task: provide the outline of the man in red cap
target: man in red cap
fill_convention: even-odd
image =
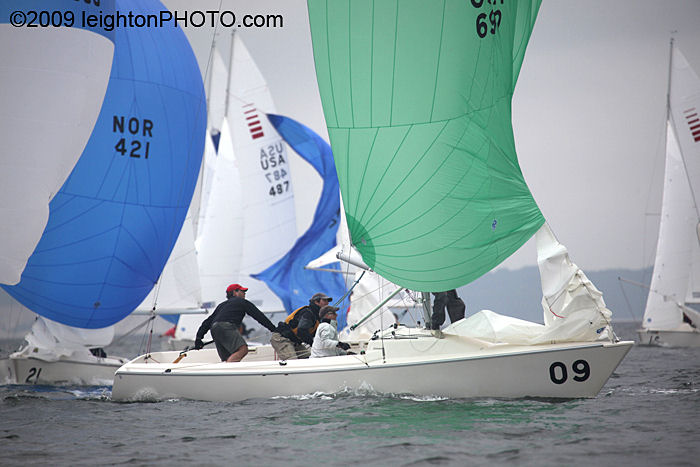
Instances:
[[[218,305],[210,317],[203,321],[196,335],[195,350],[203,347],[202,337],[210,330],[219,355],[222,361],[231,362],[237,362],[242,360],[248,352],[247,344],[238,331],[246,313],[272,332],[277,329],[274,325],[253,303],[245,299],[247,289],[239,284],[230,284],[226,290],[227,300]]]

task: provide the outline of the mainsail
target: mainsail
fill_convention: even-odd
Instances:
[[[700,325],[700,315],[686,307],[684,303],[697,301],[700,290],[698,265],[700,258],[698,254],[698,224],[700,220],[698,205],[700,190],[700,80],[678,48],[672,46],[667,123],[665,175],[661,216],[654,269],[643,320],[643,327],[652,330],[674,330],[682,327],[685,313],[687,319]]]
[[[296,221],[293,192],[287,151],[283,141],[265,117],[265,113],[274,113],[274,104],[265,80],[238,34],[233,34],[225,119],[222,125],[218,153],[204,218],[200,217],[200,232],[197,239],[204,300],[224,300],[226,285],[236,282],[249,288],[247,299],[254,303],[263,311],[282,311],[282,304],[275,294],[262,282],[251,277],[280,259],[292,246],[296,238]]]
[[[439,291],[460,287],[491,270],[532,237],[545,221],[524,180],[517,159],[511,122],[511,98],[540,1],[497,2],[450,0],[436,3],[411,0],[355,2],[332,0],[308,0],[308,4],[317,76],[352,242],[368,266],[392,282],[414,290]]]
[[[109,83],[103,105],[91,136],[78,162],[65,183],[51,202],[48,224],[17,285],[4,288],[26,307],[42,316],[66,325],[85,328],[101,328],[115,323],[131,313],[150,291],[161,273],[181,229],[195,185],[202,155],[206,118],[205,98],[201,76],[192,49],[180,28],[118,28],[115,34],[115,51]],[[165,9],[159,2],[144,3],[133,0],[117,0],[116,8],[138,14],[156,14]]]
[[[114,0],[104,0],[99,8],[93,4],[68,0],[57,0],[51,3],[52,8],[67,18],[73,14],[73,27],[16,27],[10,24],[11,12],[46,10],[46,2],[38,0],[5,0],[0,6],[0,81],[2,85],[0,96],[0,138],[3,147],[0,161],[0,284],[17,284],[27,261],[40,239],[49,217],[49,203],[65,181],[84,149],[98,116],[107,87],[114,48],[114,34],[99,27],[81,26],[79,19],[83,13],[93,14],[97,12],[108,14],[114,13]]]

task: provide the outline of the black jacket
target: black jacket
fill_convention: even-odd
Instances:
[[[287,323],[283,322],[279,323],[277,330],[280,334],[296,343],[304,342],[312,346],[316,328],[319,322],[318,315],[320,308],[317,304],[310,302],[309,304],[299,309],[294,316],[294,318]]]
[[[202,322],[196,336],[197,339],[201,340],[215,322],[229,322],[238,328],[246,314],[252,317],[262,325],[272,332],[276,331],[274,324],[251,302],[245,299],[234,296],[219,304],[211,315]]]

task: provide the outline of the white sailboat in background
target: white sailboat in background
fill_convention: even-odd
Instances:
[[[114,59],[109,56],[108,83],[104,96],[92,96],[97,102],[70,101],[64,105],[82,111],[95,104],[100,112],[83,141],[83,130],[72,133],[76,122],[68,121],[65,137],[82,140],[75,165],[52,199],[40,188],[34,193],[44,204],[51,200],[48,221],[16,285],[2,287],[15,301],[39,315],[20,350],[0,362],[0,374],[12,383],[36,383],[111,384],[114,372],[125,359],[107,356],[101,348],[113,342],[114,326],[134,311],[156,282],[175,243],[193,193],[201,160],[206,117],[203,85],[194,54],[181,28],[141,30],[123,27],[114,31]],[[45,70],[42,63],[34,62],[28,70],[37,70],[37,83],[63,83],[72,78],[71,70],[91,76],[90,68],[94,66],[90,38],[99,37],[94,52],[113,50],[99,48],[102,37],[79,29],[72,41],[57,41],[58,50],[46,45],[54,56],[46,57],[50,66],[57,56],[70,68],[65,77],[53,70]],[[156,14],[165,8],[157,1],[145,5],[132,0],[116,0],[116,7],[144,14]],[[39,125],[29,143],[52,135],[51,125]],[[22,28],[13,28],[5,43],[13,44],[25,37]],[[77,15],[96,6],[67,1]],[[70,144],[44,150],[44,157],[65,150]],[[67,28],[48,27],[41,31],[55,31],[60,37]],[[82,81],[72,82],[71,89],[82,90]],[[21,235],[25,224],[11,225]],[[115,2],[107,1],[102,7],[115,9]],[[75,52],[76,63],[64,60]],[[5,2],[1,11],[5,13],[11,2]],[[59,109],[49,108],[46,113],[52,115]],[[62,92],[49,86],[46,91]]]
[[[653,274],[641,328],[638,332],[640,344],[676,347],[700,347],[700,313],[689,305],[700,303],[700,213],[698,202],[700,194],[700,80],[672,39],[669,69],[669,85],[667,105],[665,175],[661,216]]]
[[[251,277],[284,256],[296,240],[296,221],[293,192],[286,145],[263,114],[276,111],[267,85],[239,35],[232,34],[229,66],[227,70],[218,50],[214,45],[209,94],[210,107],[208,135],[215,134],[218,140],[218,153],[206,152],[200,179],[201,193],[198,206],[190,206],[190,212],[197,212],[196,239],[188,242],[188,250],[196,254],[196,266],[181,272],[184,278],[191,277],[200,287],[198,293],[189,295],[189,305],[181,303],[186,309],[200,308],[210,312],[225,298],[226,287],[232,283],[239,283],[249,288],[247,298],[265,313],[285,312],[280,300],[264,283]],[[206,316],[201,314],[182,314],[178,320],[172,346],[183,347],[193,341],[197,330]],[[169,307],[170,296],[159,294],[158,302]],[[257,328],[257,322],[253,322],[251,328]]]
[[[392,326],[382,331],[357,355],[277,361],[262,355],[249,356],[239,363],[222,363],[213,349],[186,353],[166,352],[141,356],[122,366],[115,374],[112,400],[173,397],[225,401],[364,388],[380,392],[457,397],[595,397],[634,343],[617,341],[601,294],[569,258],[566,248],[556,240],[531,196],[518,165],[511,124],[510,101],[539,5],[539,0],[504,3],[446,2],[441,10],[426,2],[351,4],[322,0],[310,0],[308,4],[316,70],[353,248],[366,265],[390,282],[425,293],[459,287],[491,270],[534,235],[537,240],[545,325],[530,323],[485,311],[446,327],[443,335],[418,327]],[[486,24],[489,14],[500,21]],[[471,326],[482,325],[477,336]]]

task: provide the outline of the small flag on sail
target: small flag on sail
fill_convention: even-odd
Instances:
[[[697,113],[696,108],[690,108],[692,109],[685,110],[684,113],[692,135],[695,142],[700,141],[700,120]]]
[[[252,139],[256,139],[264,136],[261,123],[258,115],[257,110],[252,104],[243,104],[243,111],[245,115],[247,123]]]

